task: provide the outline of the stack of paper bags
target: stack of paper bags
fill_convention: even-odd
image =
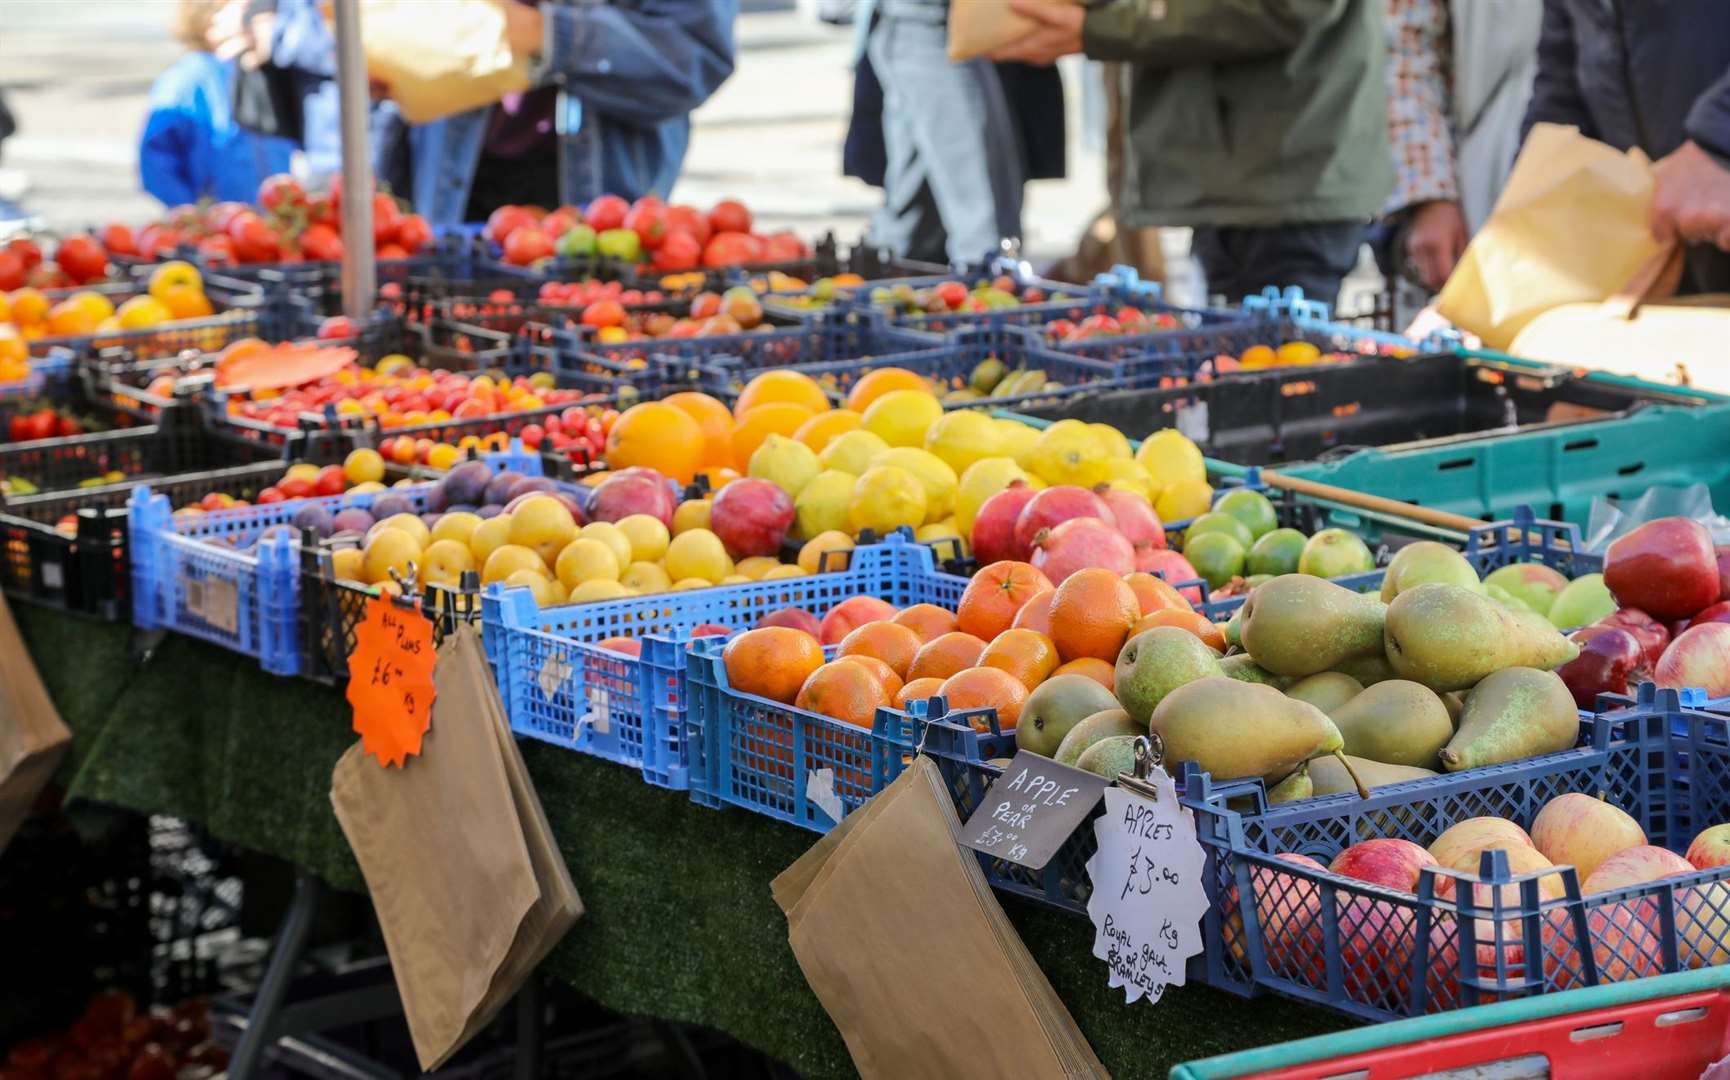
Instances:
[[[498,102],[507,94],[525,91],[530,85],[527,59],[513,54],[505,38],[505,14],[500,4],[487,0],[362,0],[360,11],[362,45],[369,77],[383,84],[409,124],[421,124]]]
[[[2,853],[53,774],[70,743],[71,734],[60,717],[23,642],[4,597],[0,595],[0,849]]]
[[[436,696],[421,753],[398,768],[384,768],[357,743],[340,759],[333,774],[331,796],[339,822],[354,851],[370,890],[421,1067],[429,1072],[444,1063],[499,1011],[584,910],[507,725],[476,631],[464,626],[440,647],[434,677]]]
[[[973,853],[957,845],[958,820],[939,771],[928,758],[920,757],[889,787],[847,818],[772,883],[773,894],[788,917],[790,943],[808,982],[839,1029],[862,1077],[1048,1076],[1101,1077],[1107,1075],[997,903]]]

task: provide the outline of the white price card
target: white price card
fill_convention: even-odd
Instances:
[[[1086,866],[1092,890],[1087,910],[1097,932],[1092,953],[1109,964],[1109,986],[1125,988],[1128,1003],[1144,996],[1157,1003],[1167,986],[1184,984],[1187,959],[1201,951],[1200,921],[1208,905],[1203,885],[1205,857],[1197,839],[1192,814],[1180,807],[1172,778],[1155,765],[1145,781],[1157,791],[1157,798],[1148,798],[1119,786],[1106,787],[1104,812],[1094,823],[1099,849]]]

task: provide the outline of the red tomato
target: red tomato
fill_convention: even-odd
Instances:
[[[555,249],[551,239],[531,222],[517,228],[507,236],[504,242],[504,261],[510,265],[528,266],[540,259],[552,256]]]
[[[550,238],[555,240],[577,224],[581,223],[580,217],[562,208],[549,213],[540,223],[541,231]]]
[[[33,241],[27,238],[17,237],[7,242],[6,249],[16,254],[21,259],[24,271],[29,271],[41,263],[43,257],[40,247]]]
[[[720,294],[710,291],[706,291],[696,295],[690,302],[689,316],[694,319],[704,319],[709,318],[719,313],[721,300]]]
[[[290,174],[280,173],[269,176],[262,181],[257,193],[257,203],[268,212],[274,213],[282,209],[291,209],[303,207],[307,204],[307,196],[302,186]]]
[[[60,418],[52,409],[44,408],[22,417],[22,425],[16,418],[12,426],[14,439],[28,441],[55,437],[59,428]]]
[[[600,328],[623,325],[625,318],[625,310],[621,304],[612,300],[601,300],[584,307],[581,317],[582,325]]]
[[[532,450],[539,449],[546,436],[546,430],[539,424],[528,424],[519,433],[519,437],[525,447]]]
[[[944,281],[935,286],[934,293],[947,309],[956,310],[964,303],[968,296],[968,288],[960,281]]]
[[[330,196],[316,196],[309,199],[307,205],[307,218],[309,225],[323,225],[333,228],[338,227],[338,215],[335,205]]]
[[[339,261],[343,254],[343,241],[335,229],[325,224],[309,224],[302,232],[299,239],[300,248],[306,258],[319,261]]]
[[[409,252],[399,244],[393,242],[385,244],[377,248],[375,254],[376,258],[380,260],[401,260],[409,257]]]
[[[666,221],[668,233],[686,232],[696,239],[700,246],[707,243],[713,233],[707,217],[694,208],[686,205],[673,205],[666,210]]]
[[[483,233],[487,239],[502,246],[510,235],[525,225],[533,225],[536,217],[525,208],[514,205],[506,205],[494,210],[489,217]]]
[[[330,340],[335,339],[347,339],[355,336],[355,327],[353,323],[346,315],[326,317],[320,325],[316,334],[317,338]]]
[[[252,212],[252,206],[241,202],[228,201],[213,204],[206,212],[205,219],[212,230],[219,232],[225,231],[234,217],[244,212]]]
[[[709,222],[714,233],[738,232],[747,234],[751,230],[752,216],[749,210],[741,203],[735,200],[727,199],[717,203],[709,213]]]
[[[71,279],[80,284],[100,279],[107,275],[109,266],[107,253],[95,239],[87,235],[79,234],[62,239],[55,256],[56,263]]]
[[[585,221],[598,232],[622,227],[626,216],[630,210],[629,204],[621,197],[614,195],[603,195],[592,201],[585,211]]]
[[[12,251],[0,251],[0,291],[10,291],[23,287],[25,280],[25,272],[23,262],[19,255]]]
[[[256,502],[261,505],[271,504],[284,501],[287,497],[277,486],[270,486],[259,491],[256,498]]]
[[[702,260],[704,266],[711,268],[741,265],[754,260],[757,247],[752,237],[742,232],[724,231],[716,234],[704,248]]]
[[[255,212],[246,211],[231,218],[225,232],[233,244],[236,258],[242,263],[259,263],[276,261],[281,256],[281,242],[276,230]]]
[[[285,499],[294,499],[310,497],[314,492],[314,481],[304,477],[286,477],[275,485],[276,489],[280,492]]]
[[[230,264],[236,261],[237,257],[235,246],[227,235],[212,235],[199,242],[196,249],[199,256],[216,264]]]
[[[780,232],[764,237],[764,259],[770,262],[790,262],[803,259],[807,254],[806,246],[792,232]]]
[[[67,437],[83,433],[84,429],[79,421],[71,417],[58,417],[55,434],[60,437]]]
[[[401,216],[398,223],[396,242],[410,254],[414,254],[429,244],[433,238],[433,232],[427,220],[421,214],[410,213]]]
[[[373,195],[373,233],[375,246],[389,244],[395,242],[401,212],[395,200],[389,194],[378,192]]]
[[[703,256],[703,246],[693,235],[684,231],[669,233],[654,253],[653,264],[655,270],[665,273],[690,271],[697,268]]]
[[[102,246],[111,254],[135,256],[140,253],[132,230],[124,224],[112,223],[102,229],[99,236]]]
[[[346,476],[342,465],[329,465],[320,469],[314,482],[314,493],[321,496],[341,494],[347,487]]]
[[[623,227],[637,232],[644,250],[652,251],[660,247],[666,236],[667,232],[664,207],[657,201],[640,200],[625,217]]]

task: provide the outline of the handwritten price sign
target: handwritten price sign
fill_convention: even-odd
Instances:
[[[1200,921],[1207,903],[1203,885],[1204,855],[1197,840],[1192,815],[1181,807],[1171,778],[1155,766],[1147,779],[1158,792],[1158,799],[1149,799],[1117,786],[1105,788],[1105,811],[1094,823],[1099,848],[1086,867],[1093,889],[1087,909],[1097,932],[1092,954],[1108,962],[1110,986],[1125,988],[1128,1003],[1144,996],[1157,1003],[1167,986],[1184,984],[1187,958],[1201,951]]]
[[[435,696],[433,673],[436,657],[430,622],[417,611],[399,607],[386,597],[375,597],[368,603],[365,617],[356,632],[356,646],[349,658],[350,675],[347,696],[354,710],[353,729],[362,736],[364,751],[378,759],[382,766],[405,764],[407,756],[420,753],[423,738],[430,725],[430,709]]]

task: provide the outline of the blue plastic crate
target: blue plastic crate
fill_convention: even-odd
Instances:
[[[490,588],[483,601],[484,639],[515,732],[641,769],[646,779],[660,786],[708,794],[717,790],[702,777],[701,730],[692,725],[685,653],[693,630],[704,623],[746,629],[766,613],[792,605],[818,613],[851,596],[872,595],[901,606],[921,602],[955,604],[967,580],[938,572],[930,548],[894,534],[881,543],[854,548],[844,571],[539,610],[527,590]],[[601,648],[595,643],[619,635],[642,641],[640,658]],[[698,801],[729,801],[724,792]]]

